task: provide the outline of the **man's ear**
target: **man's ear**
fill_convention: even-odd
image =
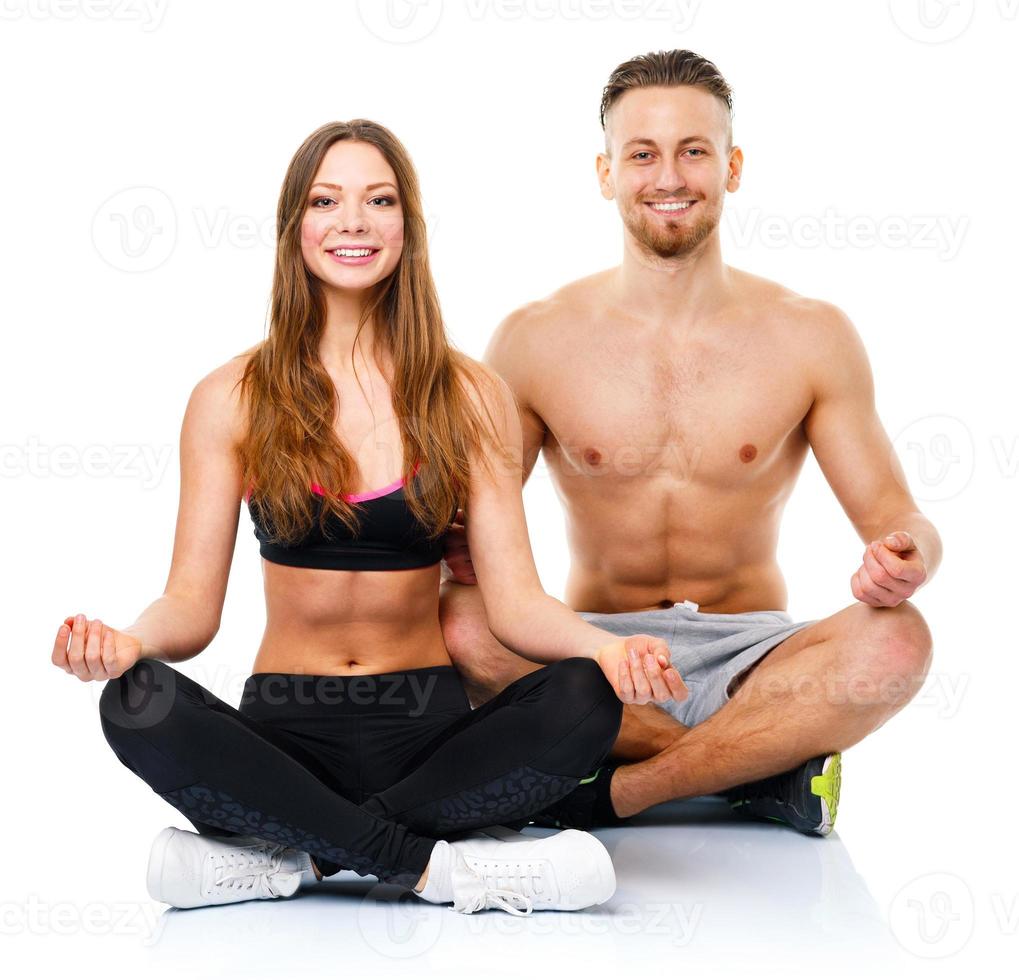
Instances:
[[[743,163],[743,157],[742,150],[737,146],[730,151],[728,179],[727,177],[726,191],[733,192],[739,188],[742,173]]]
[[[614,199],[614,189],[612,185],[611,174],[611,160],[606,153],[600,152],[596,158],[596,171],[602,196],[605,200],[610,200]]]

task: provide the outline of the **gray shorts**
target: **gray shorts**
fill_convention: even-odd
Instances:
[[[689,689],[689,696],[680,703],[672,700],[659,705],[683,725],[692,726],[708,718],[729,700],[729,683],[740,673],[753,665],[779,643],[816,620],[794,622],[788,612],[776,610],[737,613],[700,613],[696,603],[685,600],[669,608],[617,613],[578,612],[583,619],[615,635],[649,634],[664,639],[670,647],[673,663]]]

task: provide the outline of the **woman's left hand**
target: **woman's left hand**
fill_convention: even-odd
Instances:
[[[644,634],[621,638],[598,649],[596,658],[621,701],[630,704],[663,703],[670,700],[683,701],[689,692],[679,673],[671,663],[671,655],[667,644],[660,638]]]

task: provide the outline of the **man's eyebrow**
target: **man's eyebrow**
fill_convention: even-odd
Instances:
[[[657,147],[657,143],[653,140],[649,138],[633,138],[623,143],[623,149],[633,145],[644,145]],[[710,138],[703,136],[695,135],[684,138],[679,142],[679,146],[685,146],[695,142],[706,143],[711,143]]]
[[[365,189],[369,191],[385,186],[389,186],[396,189],[396,185],[388,181],[367,185]],[[317,182],[311,186],[313,187],[320,186],[342,191],[342,185],[326,182]]]

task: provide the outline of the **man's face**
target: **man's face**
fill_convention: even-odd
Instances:
[[[701,88],[686,85],[630,89],[613,105],[606,118],[606,140],[612,155],[599,154],[597,164],[603,197],[616,200],[625,228],[642,249],[664,259],[689,255],[718,228],[725,191],[737,189],[743,156],[738,148],[728,149],[728,118],[726,108],[719,99]]]

